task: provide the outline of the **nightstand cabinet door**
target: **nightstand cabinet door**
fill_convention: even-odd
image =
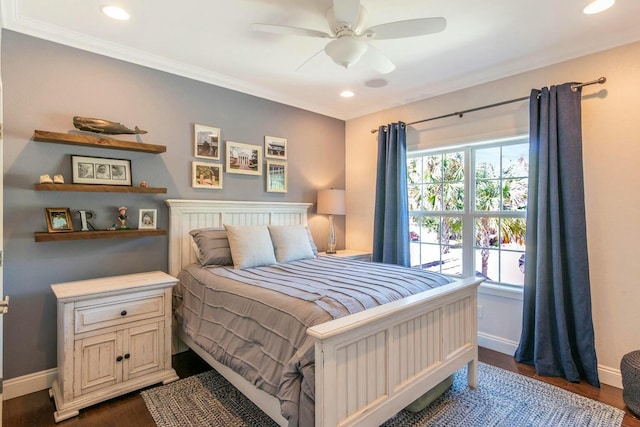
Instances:
[[[164,337],[164,322],[155,322],[144,325],[130,328],[127,332],[127,336],[125,340],[125,348],[123,348],[123,380],[126,381],[146,375],[160,370],[163,368],[165,360],[163,350],[165,348]]]
[[[119,336],[122,333],[108,333],[87,338],[75,341],[74,392],[74,398],[120,383],[122,380],[122,369],[116,362],[116,358],[121,352],[122,345]]]

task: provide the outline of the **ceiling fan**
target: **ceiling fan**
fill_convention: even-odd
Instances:
[[[327,17],[332,33],[305,28],[259,23],[252,24],[253,30],[286,35],[291,35],[332,39],[322,50],[336,63],[346,68],[350,67],[361,59],[369,64],[373,69],[382,74],[387,74],[394,70],[395,66],[388,57],[366,41],[368,39],[384,40],[411,37],[437,33],[443,31],[446,26],[446,20],[441,17],[412,19],[381,24],[363,29],[366,18],[366,9],[360,4],[360,0],[333,0],[333,4],[327,12]],[[321,52],[311,57],[307,62]]]

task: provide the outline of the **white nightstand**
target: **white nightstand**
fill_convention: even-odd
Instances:
[[[110,277],[50,285],[57,299],[57,349],[58,375],[49,392],[55,401],[56,409],[54,420],[58,422],[78,415],[80,409],[111,398],[157,383],[166,383],[179,379],[171,365],[171,316],[172,288],[178,280],[162,271],[151,272]]]
[[[325,252],[320,252],[318,256],[326,256],[342,258],[357,260],[371,262],[372,254],[369,252],[357,250],[346,249],[344,250],[339,250],[334,254],[328,254]]]

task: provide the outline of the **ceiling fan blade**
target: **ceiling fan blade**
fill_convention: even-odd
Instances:
[[[358,21],[358,17],[360,10],[360,0],[333,0],[333,8],[335,19],[338,24],[343,23],[347,24],[354,29]]]
[[[370,66],[376,71],[381,74],[387,74],[391,72],[395,69],[395,66],[389,58],[380,51],[370,44],[368,44],[368,49],[363,55],[361,59]]]
[[[443,31],[446,27],[446,19],[441,17],[424,18],[387,23],[374,26],[369,28],[364,31],[364,36],[380,40],[402,38],[418,36],[436,33]]]
[[[265,32],[283,35],[292,35],[309,37],[324,38],[329,38],[333,37],[329,34],[321,31],[303,28],[268,24],[257,23],[253,23],[251,26],[252,30],[256,31]]]

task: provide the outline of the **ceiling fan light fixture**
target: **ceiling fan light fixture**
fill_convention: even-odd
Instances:
[[[348,69],[352,65],[358,62],[367,49],[367,43],[364,41],[354,37],[347,37],[349,36],[337,38],[326,45],[325,50],[328,56],[330,56],[335,63]]]

